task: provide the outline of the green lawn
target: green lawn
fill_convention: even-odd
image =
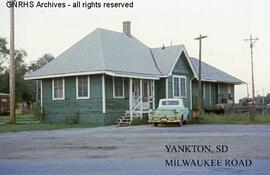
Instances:
[[[49,130],[67,128],[87,128],[96,127],[95,125],[91,124],[57,124],[41,123],[37,120],[34,118],[32,114],[27,114],[29,115],[17,115],[16,117],[17,121],[17,125],[8,124],[10,120],[8,116],[0,116],[0,132],[17,132],[21,131],[42,130]],[[233,114],[219,115],[211,114],[209,115],[205,114],[203,119],[193,119],[191,123],[192,124],[270,124],[270,112],[266,112],[263,116],[263,113],[257,114],[255,121],[251,122],[250,123],[249,116],[247,113],[239,114]],[[148,124],[146,119],[141,119],[143,120],[133,121],[132,125]]]
[[[34,117],[32,114],[28,114],[24,115],[17,115],[16,117],[16,121],[19,123],[27,123],[34,122],[38,122]],[[0,126],[4,124],[8,124],[10,121],[10,117],[8,116],[0,116]]]
[[[270,124],[270,112],[265,112],[264,115],[261,113],[257,113],[257,115],[255,121],[250,121],[248,113],[236,114],[217,115],[213,114],[204,114],[202,119],[192,119],[194,120],[190,123],[197,124]]]
[[[86,128],[95,127],[95,125],[91,124],[57,124],[41,123],[32,116],[34,115],[29,114],[27,115],[18,115],[16,116],[16,120],[17,124],[16,125],[10,124],[9,123],[10,120],[8,116],[0,116],[0,133],[3,132],[17,132],[22,131],[41,130],[49,130],[67,128]]]

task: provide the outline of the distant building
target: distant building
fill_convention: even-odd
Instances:
[[[10,105],[9,107],[10,103],[9,105],[10,99],[10,95],[5,93],[0,93],[0,115],[7,114],[9,114],[10,110]]]

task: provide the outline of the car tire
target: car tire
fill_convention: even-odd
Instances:
[[[154,127],[158,127],[158,123],[154,123]]]

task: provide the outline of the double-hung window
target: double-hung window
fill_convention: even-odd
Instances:
[[[64,78],[54,78],[56,79],[52,79],[52,94],[53,100],[64,100],[65,98],[65,82]]]
[[[173,76],[173,96],[179,98],[183,98],[187,97],[186,82],[186,76]]]
[[[89,99],[90,97],[90,80],[89,76],[80,76],[76,77],[76,95],[77,99]]]
[[[118,77],[113,77],[113,97],[116,98],[124,98],[124,78]]]

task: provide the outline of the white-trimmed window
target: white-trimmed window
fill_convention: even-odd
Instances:
[[[80,76],[76,77],[76,98],[79,99],[89,99],[90,97],[90,80],[89,76]]]
[[[118,77],[113,77],[113,98],[124,98],[124,78]]]
[[[65,98],[65,79],[63,78],[54,78],[56,79],[52,79],[52,94],[53,100],[64,100]]]
[[[183,98],[187,97],[186,81],[186,76],[173,76],[173,96],[179,98]]]

